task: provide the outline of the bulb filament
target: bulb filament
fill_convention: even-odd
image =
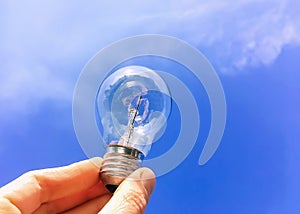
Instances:
[[[129,113],[128,130],[126,142],[128,144],[133,133],[134,129],[134,123],[136,118],[138,114],[138,109],[141,103],[142,97],[142,95],[140,95],[137,102],[137,107],[135,108],[130,108]]]

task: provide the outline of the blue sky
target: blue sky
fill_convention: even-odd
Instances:
[[[209,106],[206,101],[200,109],[202,127],[198,141],[190,155],[181,165],[171,172],[157,179],[157,186],[149,205],[147,213],[291,213],[296,213],[300,211],[298,202],[300,173],[299,167],[300,159],[299,133],[300,85],[300,8],[299,1],[259,0],[219,1],[174,0],[141,2],[141,1],[30,1],[25,2],[9,1],[1,1],[0,6],[1,45],[0,52],[0,171],[0,186],[29,170],[64,165],[87,158],[77,142],[72,123],[72,100],[75,84],[82,68],[94,54],[107,45],[122,38],[139,34],[151,33],[164,34],[177,37],[186,41],[203,52],[215,68],[223,85],[227,101],[227,120],[225,132],[220,146],[213,158],[205,166],[199,166],[198,161],[209,126]],[[190,89],[196,91],[199,86]]]

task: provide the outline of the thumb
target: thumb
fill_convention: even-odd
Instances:
[[[141,168],[136,170],[121,183],[110,200],[98,214],[106,213],[105,214],[109,213],[120,214],[124,213],[129,214],[139,214],[144,213],[147,204],[149,200],[156,183],[155,176],[152,170],[145,168]]]

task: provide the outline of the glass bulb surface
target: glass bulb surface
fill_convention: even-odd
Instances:
[[[101,124],[99,129],[102,134],[104,141],[109,145],[118,145],[136,149],[146,156],[151,148],[152,143],[158,140],[164,132],[168,116],[170,112],[171,104],[171,98],[168,87],[162,78],[154,71],[148,68],[141,66],[127,66],[117,70],[107,77],[102,83],[98,91],[96,102],[96,116]]]

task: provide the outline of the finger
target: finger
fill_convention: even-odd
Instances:
[[[27,173],[23,175],[0,190],[0,195],[6,198],[18,208],[23,213],[31,213],[39,207],[42,203],[55,200],[89,188],[96,184],[99,180],[99,167],[103,159],[99,158],[93,158],[93,159],[82,161],[68,166],[57,168],[38,170]]]
[[[106,194],[91,200],[79,206],[64,213],[65,214],[74,214],[91,213],[98,213],[103,207],[111,198],[111,194],[109,193]]]
[[[155,175],[150,169],[146,168],[140,168],[134,172],[127,178],[123,181],[116,191],[111,199],[104,207],[99,214],[103,213],[108,214],[106,213],[113,214],[118,213],[135,214],[144,213],[145,209],[153,190],[155,186]]]
[[[12,204],[11,205],[10,201],[4,198],[0,199],[0,213],[6,213],[21,214],[20,210]]]
[[[34,213],[34,214],[53,213],[60,213],[64,211],[68,210],[94,198],[102,196],[107,194],[111,195],[107,189],[105,187],[102,182],[103,181],[99,181],[98,183],[89,189],[83,190],[85,191],[78,192],[72,195],[49,202],[42,204]]]

